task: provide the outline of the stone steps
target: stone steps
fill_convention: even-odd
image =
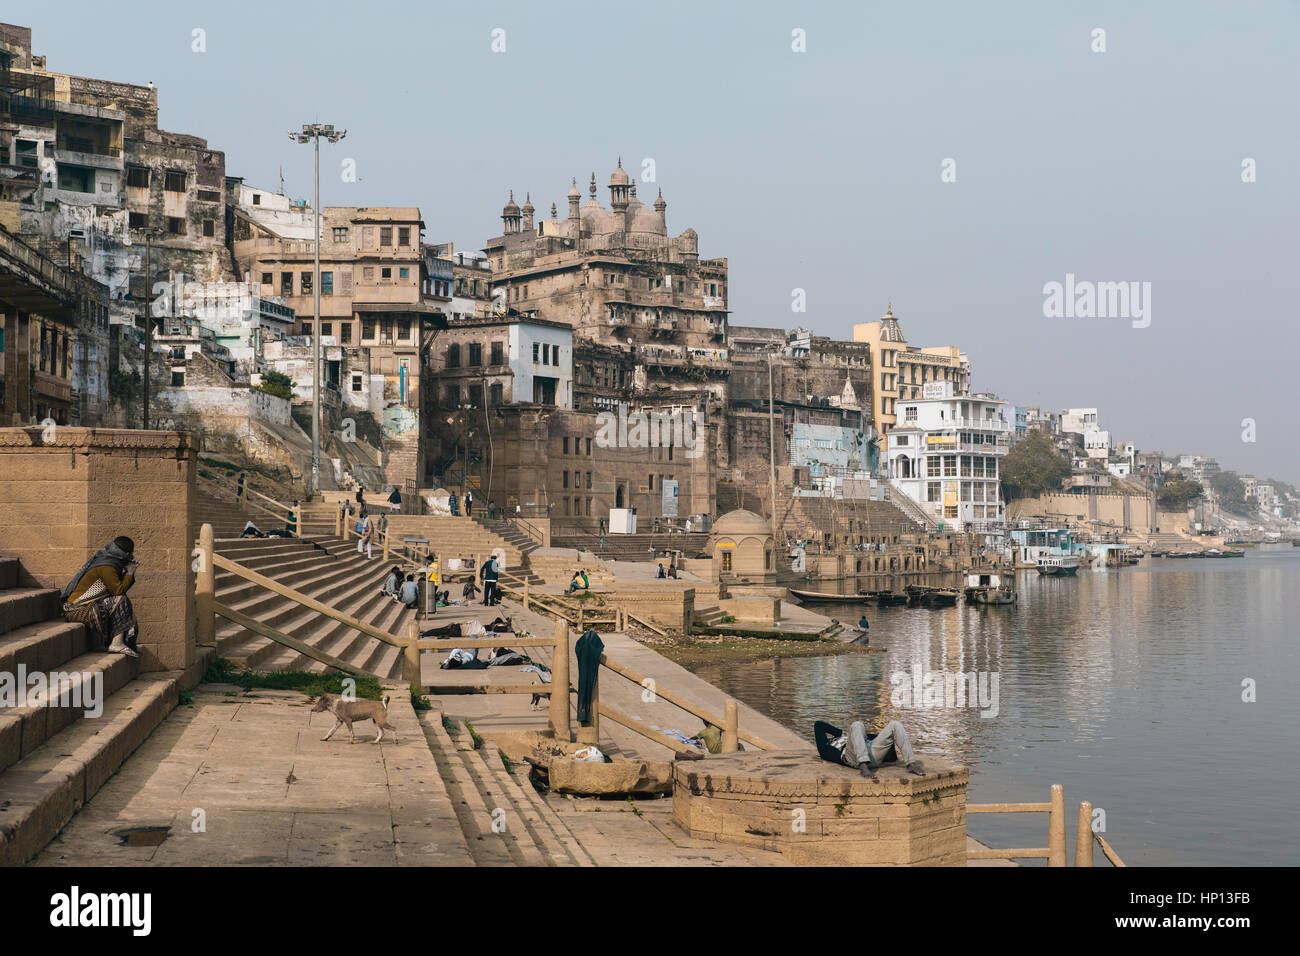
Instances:
[[[58,590],[16,586],[22,575],[15,559],[0,559],[0,671],[16,680],[20,665],[29,678],[32,673],[69,675],[61,687],[39,689],[24,681],[24,697],[0,704],[0,866],[22,865],[40,852],[177,705],[181,672],[139,673],[139,659],[91,648],[85,627],[62,620]],[[87,704],[95,704],[103,710],[87,714]],[[99,693],[88,700],[81,690]],[[60,699],[65,686],[70,697]]]
[[[526,777],[526,765],[515,765],[520,777],[507,770],[496,747],[486,742],[477,750],[463,721],[447,718],[455,727],[450,733],[443,723],[443,715],[436,710],[423,713],[420,718],[450,790],[454,789],[457,810],[471,850],[478,865],[593,866],[594,862]]]

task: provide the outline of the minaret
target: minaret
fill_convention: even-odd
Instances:
[[[513,199],[513,191],[511,190],[508,202],[503,209],[502,217],[504,225],[504,234],[508,235],[513,234],[517,234],[520,230],[520,209]]]
[[[581,199],[581,193],[576,184],[576,176],[572,181],[572,185],[567,195],[569,208],[568,215],[568,219],[576,220],[580,218],[579,207]]]
[[[666,228],[666,202],[662,196],[662,189],[660,188],[656,199],[652,205],[659,219],[660,224],[664,229],[664,234],[667,235]]]
[[[530,200],[530,194],[526,192],[526,201],[522,208],[523,222],[523,229],[530,232],[534,227],[533,221],[535,209]]]
[[[629,196],[629,178],[626,172],[621,167],[621,157],[619,157],[617,168],[611,176],[609,184],[611,195],[611,207],[614,212],[621,214],[625,212],[628,206]]]

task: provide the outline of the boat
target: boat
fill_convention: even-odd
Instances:
[[[944,607],[955,606],[960,593],[957,588],[940,588],[915,585],[910,585],[905,588],[907,595],[909,607]]]
[[[997,573],[976,570],[967,572],[964,593],[967,604],[998,606],[1017,604],[1018,596],[1012,579]]]
[[[1152,550],[1150,553],[1152,558],[1159,558],[1165,556],[1166,552],[1162,550]]]
[[[1236,549],[1226,549],[1223,554],[1224,557],[1231,558],[1244,558],[1245,552],[1244,550]]]
[[[800,590],[789,588],[790,593],[805,603],[869,604],[873,598],[866,595],[849,595],[834,593]]]
[[[1075,576],[1079,566],[1079,558],[1071,553],[1062,555],[1039,555],[1037,559],[1037,569],[1039,574],[1045,576]]]
[[[906,594],[899,594],[889,590],[878,590],[868,591],[864,590],[859,592],[861,596],[876,601],[879,607],[901,606],[907,604],[907,598]]]
[[[1184,551],[1170,551],[1165,556],[1171,559],[1184,559],[1192,557],[1192,553]]]

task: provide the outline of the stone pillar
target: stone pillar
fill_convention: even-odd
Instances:
[[[191,564],[197,530],[193,518],[196,446],[191,433],[60,427],[49,429],[34,427],[0,429],[0,539],[6,552],[21,559],[25,585],[61,589],[90,555],[121,534],[133,539],[140,564],[130,595],[140,625],[139,646],[142,671],[185,670],[195,663],[196,625],[195,579]]]
[[[725,701],[724,726],[722,730],[722,753],[733,753],[739,751],[738,722],[738,707],[735,699],[729,698]]]
[[[212,524],[206,523],[201,526],[199,537],[199,555],[195,558],[199,565],[196,574],[196,612],[197,616],[196,645],[216,647],[215,628],[215,612],[213,606],[215,599],[215,568],[213,564],[214,536]]]

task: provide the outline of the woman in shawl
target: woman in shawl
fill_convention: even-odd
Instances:
[[[67,621],[84,625],[88,631],[99,636],[107,645],[107,650],[135,657],[139,656],[136,650],[138,627],[131,602],[126,593],[135,582],[135,573],[138,563],[134,557],[134,542],[129,538],[121,535],[92,556],[61,592],[63,614]]]

